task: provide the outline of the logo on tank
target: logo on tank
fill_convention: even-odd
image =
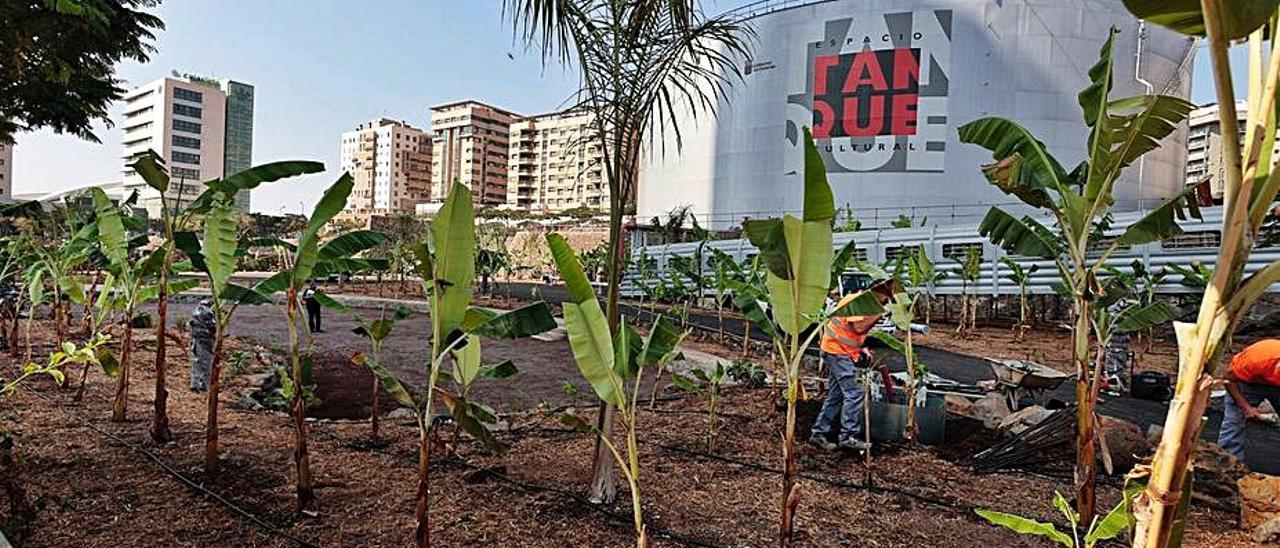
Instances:
[[[788,96],[791,106],[786,138],[798,149],[800,126],[811,127],[829,172],[942,172],[944,167],[952,26],[951,10],[932,10],[835,19],[823,22],[824,36],[818,41],[807,43],[807,63],[797,69],[806,71],[790,81],[804,82],[806,89]]]

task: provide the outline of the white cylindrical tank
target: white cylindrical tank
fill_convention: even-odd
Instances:
[[[1029,127],[1070,170],[1085,158],[1087,133],[1077,100],[1111,26],[1119,28],[1114,49],[1115,98],[1147,91],[1135,75],[1135,67],[1156,93],[1189,96],[1193,40],[1154,25],[1140,26],[1118,0],[831,0],[764,3],[745,19],[757,32],[751,59],[740,59],[743,76],[720,102],[714,115],[687,119],[681,128],[682,147],[677,151],[671,130],[663,143],[653,143],[642,168],[636,215],[644,220],[688,204],[706,225],[726,229],[744,220],[800,211],[802,194],[802,127],[813,127],[839,208],[850,207],[866,225],[882,225],[901,214],[929,224],[973,223],[992,205],[1017,202],[985,181],[978,167],[993,160],[985,149],[959,142],[956,127],[983,116],[1009,117]],[[1186,124],[1159,148],[1126,170],[1116,189],[1118,210],[1131,210],[1154,205],[1184,185]]]

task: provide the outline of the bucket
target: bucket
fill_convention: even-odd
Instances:
[[[905,428],[907,416],[907,405],[903,403],[891,403],[872,399],[871,405],[871,428],[872,440],[876,442],[892,442],[904,439]],[[930,393],[925,397],[925,405],[916,408],[916,419],[918,427],[917,441],[925,445],[941,445],[945,438],[945,400],[943,396]],[[895,401],[906,402],[905,392],[900,388],[894,388]]]

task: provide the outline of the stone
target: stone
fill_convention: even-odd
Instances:
[[[998,429],[1012,435],[1017,435],[1033,427],[1053,413],[1053,411],[1048,410],[1041,406],[1033,405],[1009,414],[1002,419],[998,425]]]
[[[1280,518],[1272,518],[1255,528],[1250,533],[1253,540],[1263,546],[1280,546]]]
[[[1154,446],[1147,438],[1140,427],[1135,423],[1122,419],[1105,415],[1099,415],[1098,429],[1104,437],[1111,462],[1110,474],[1124,474],[1133,468],[1140,460],[1150,456]]]
[[[1255,535],[1255,541],[1260,536],[1264,538],[1258,542],[1270,541],[1279,530],[1274,522],[1280,521],[1280,477],[1254,473],[1241,477],[1237,482],[1240,498],[1241,526]]]
[[[1238,505],[1238,481],[1251,473],[1245,465],[1214,442],[1204,441],[1198,443],[1194,459],[1195,472],[1194,487],[1196,496],[1213,500],[1223,509],[1234,509]]]
[[[1005,417],[1009,416],[1011,412],[1004,396],[1000,393],[992,392],[972,403],[972,407],[967,410],[973,414],[963,416],[982,422],[986,428],[993,429],[997,428]]]
[[[385,416],[389,419],[411,419],[415,417],[414,413],[411,409],[400,407],[393,410]]]
[[[946,394],[944,398],[946,406],[947,412],[958,416],[967,417],[971,417],[974,413],[974,403],[968,398],[964,396],[956,394]]]

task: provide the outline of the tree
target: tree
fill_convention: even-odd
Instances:
[[[0,144],[12,143],[16,133],[46,127],[58,133],[68,133],[96,143],[100,141],[90,128],[95,121],[112,127],[107,111],[111,104],[123,96],[122,82],[114,76],[114,66],[125,58],[146,64],[153,50],[154,32],[164,28],[163,21],[143,10],[157,6],[158,0],[15,0],[0,3],[0,52],[0,98]]]
[[[617,409],[625,434],[625,448],[620,450],[613,437],[571,415],[562,417],[563,422],[583,430],[596,432],[621,470],[629,485],[637,548],[648,547],[646,528],[643,519],[637,433],[639,428],[637,400],[645,366],[668,364],[679,355],[677,347],[687,333],[682,334],[669,322],[662,318],[655,321],[647,338],[642,340],[623,320],[615,337],[610,337],[609,326],[595,293],[584,273],[580,262],[564,238],[557,233],[547,235],[547,241],[570,295],[570,300],[563,303],[565,326],[574,358],[583,376],[603,403]],[[632,381],[629,389],[626,381]]]
[[[1006,277],[1019,287],[1019,320],[1015,327],[1016,333],[1015,340],[1022,341],[1025,337],[1026,332],[1029,328],[1028,285],[1032,275],[1039,270],[1039,265],[1035,264],[1025,268],[1021,264],[1009,257],[1002,257],[1001,262],[1010,270]]]
[[[274,238],[238,237],[234,199],[239,192],[251,190],[261,184],[299,175],[323,171],[323,164],[303,161],[283,161],[256,166],[226,178],[208,181],[203,184],[205,188],[186,208],[182,215],[168,218],[167,225],[174,229],[184,228],[191,215],[200,214],[204,216],[202,238],[191,231],[183,230],[172,233],[172,247],[165,247],[170,262],[175,247],[185,254],[193,269],[204,274],[208,280],[215,323],[213,356],[210,373],[206,411],[204,462],[206,472],[212,473],[218,470],[219,435],[218,422],[222,350],[227,328],[240,304],[270,304],[270,299],[256,288],[251,289],[229,282],[243,259],[253,247],[274,246],[292,249],[290,245]],[[134,168],[154,187],[168,187],[168,176],[147,155]],[[270,277],[265,283],[276,280]]]
[[[972,121],[959,128],[959,140],[991,150],[996,161],[981,168],[992,185],[1052,217],[1052,229],[1028,215],[1020,218],[998,207],[991,209],[978,226],[980,233],[1012,254],[1052,260],[1073,303],[1074,328],[1071,358],[1077,373],[1077,415],[1075,484],[1077,511],[1086,523],[1095,517],[1095,445],[1097,433],[1093,421],[1099,377],[1090,373],[1089,352],[1093,300],[1099,293],[1098,270],[1120,246],[1144,244],[1182,233],[1174,218],[1183,216],[1187,210],[1198,216],[1190,186],[1154,209],[1113,238],[1098,240],[1099,223],[1105,224],[1113,201],[1113,189],[1123,169],[1151,150],[1179,126],[1194,106],[1182,98],[1160,95],[1142,95],[1112,100],[1109,96],[1113,86],[1112,65],[1113,28],[1101,48],[1099,59],[1088,72],[1092,82],[1077,96],[1090,134],[1087,142],[1088,160],[1069,173],[1026,128],[1010,120],[992,117]]]
[[[358,325],[355,329],[355,333],[364,337],[370,341],[373,363],[381,363],[381,349],[383,341],[390,335],[396,323],[410,316],[412,312],[408,307],[401,305],[389,317],[385,305],[382,309],[377,319],[370,322],[357,314],[351,314]],[[371,395],[371,415],[370,419],[371,435],[371,441],[376,444],[380,441],[379,434],[379,398],[382,390],[380,379],[375,375]],[[358,356],[352,359],[358,364],[362,364]]]
[[[480,337],[513,339],[526,337],[554,329],[556,324],[546,304],[541,301],[519,309],[500,314],[470,306],[475,275],[475,216],[470,190],[456,182],[429,227],[427,240],[414,247],[416,266],[430,305],[431,350],[427,364],[427,385],[415,393],[370,356],[357,356],[357,362],[369,367],[397,402],[414,411],[418,427],[418,472],[415,502],[415,545],[420,548],[430,546],[430,445],[432,410],[438,393],[450,408],[457,424],[493,450],[501,450],[502,446],[483,426],[484,416],[488,411],[459,394],[449,394],[438,390],[438,377],[446,360],[453,360],[454,372],[461,379],[474,378],[481,373]],[[508,369],[500,363],[497,368]]]
[[[1277,126],[1277,88],[1280,84],[1280,31],[1277,24],[1279,1],[1203,0],[1199,3],[1126,0],[1125,5],[1137,16],[1185,34],[1206,35],[1219,105],[1219,118],[1223,135],[1239,135],[1235,93],[1228,53],[1231,40],[1249,37],[1248,115],[1242,148],[1237,139],[1223,139],[1224,176],[1224,209],[1221,243],[1212,276],[1202,297],[1196,323],[1174,323],[1179,349],[1179,375],[1159,444],[1145,480],[1145,487],[1132,503],[1136,521],[1133,546],[1155,548],[1180,545],[1191,495],[1192,457],[1214,381],[1214,371],[1237,324],[1269,286],[1280,280],[1280,263],[1272,263],[1246,278],[1243,271],[1260,229],[1280,189],[1280,170],[1273,169],[1271,155],[1275,142]],[[1270,59],[1263,75],[1264,44],[1270,40]]]
[[[710,112],[724,94],[729,80],[740,75],[739,60],[746,56],[749,29],[727,17],[703,17],[695,0],[640,0],[623,3],[611,0],[503,0],[516,32],[525,42],[540,49],[545,63],[553,60],[578,66],[580,83],[575,107],[593,115],[592,139],[604,150],[604,170],[609,187],[609,250],[605,312],[612,334],[617,336],[619,321],[618,298],[626,246],[622,232],[622,217],[632,203],[639,170],[642,141],[659,142],[669,132],[675,136],[677,150],[681,146],[680,123]],[[609,455],[603,440],[612,431],[611,409],[603,405],[596,424],[603,435],[597,440],[590,499],[610,502],[616,495]]]
[[[826,177],[826,169],[809,129],[804,129],[804,193],[802,218],[786,215],[781,219],[751,220],[744,223],[744,231],[751,243],[760,250],[759,256],[767,268],[765,284],[771,323],[766,330],[770,335],[783,368],[781,377],[786,379],[785,397],[787,406],[782,453],[784,462],[779,539],[784,548],[792,545],[795,513],[800,499],[796,488],[797,474],[795,448],[796,413],[801,363],[807,349],[830,317],[876,315],[883,311],[876,297],[868,291],[838,310],[824,310],[824,303],[831,284],[834,259],[831,222],[835,215],[832,193]],[[757,311],[747,314],[759,316]]]
[[[976,283],[981,275],[982,253],[980,246],[969,246],[964,249],[964,256],[954,259],[958,264],[957,272],[962,279],[961,304],[961,315],[956,329],[957,333],[968,334],[976,329],[977,301],[976,290]]]

